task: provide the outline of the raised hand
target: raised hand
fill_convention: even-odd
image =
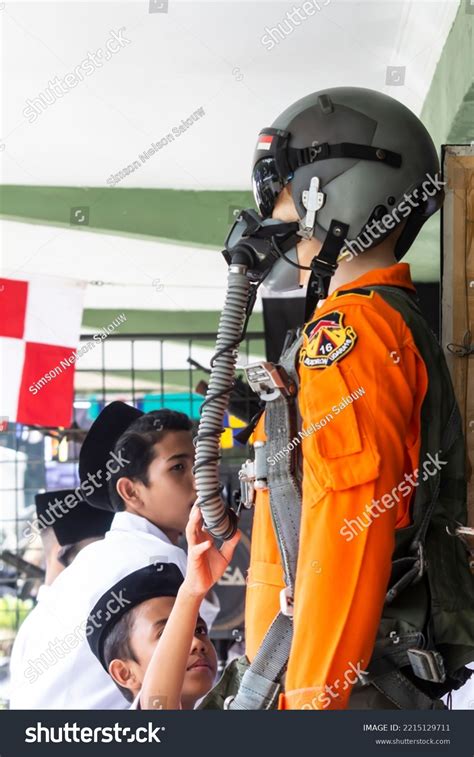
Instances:
[[[203,530],[202,512],[195,504],[192,509],[186,529],[186,537],[188,545],[188,558],[187,569],[184,584],[190,594],[204,597],[224,573],[233,556],[234,551],[241,537],[241,532],[238,530],[231,539],[223,543],[220,550],[216,547],[213,538]]]

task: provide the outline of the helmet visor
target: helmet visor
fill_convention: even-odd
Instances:
[[[262,159],[255,165],[252,176],[252,185],[255,202],[260,214],[263,218],[271,217],[273,211],[276,199],[285,185],[277,170],[275,158],[271,157]]]
[[[286,153],[290,133],[280,130],[269,128],[260,132],[254,156],[252,176],[252,183],[255,202],[262,217],[266,218],[272,215],[276,199],[283,188],[294,175],[289,168]]]

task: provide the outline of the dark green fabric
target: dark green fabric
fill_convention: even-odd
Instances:
[[[246,670],[249,666],[249,662],[246,656],[233,659],[225,669],[219,681],[201,702],[197,709],[224,709],[224,703],[227,697],[236,695],[243,676]]]
[[[439,493],[426,535],[426,572],[420,581],[405,588],[395,600],[384,608],[379,635],[385,637],[393,630],[403,634],[418,629],[424,633],[425,648],[441,651],[449,677],[474,658],[474,578],[470,572],[467,549],[459,539],[449,534],[459,525],[467,525],[465,462],[465,447],[457,404],[455,412],[460,426],[455,441],[447,455],[441,452],[443,433],[456,401],[450,375],[442,349],[409,292],[391,287],[369,287],[378,293],[390,306],[399,311],[410,330],[428,371],[429,387],[421,410],[421,432],[420,469],[429,452],[448,464],[441,467]],[[425,482],[420,475],[412,510],[413,525],[397,530],[391,585],[397,577],[395,573],[402,572],[403,561],[411,555],[410,545],[435,492],[437,476],[428,476]],[[446,685],[422,684],[432,695],[453,683],[448,681]]]

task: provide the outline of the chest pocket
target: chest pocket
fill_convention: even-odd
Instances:
[[[328,368],[318,370],[300,367],[300,409],[302,420],[304,467],[304,476],[312,489],[312,498],[315,504],[328,490],[344,490],[373,480],[378,477],[380,469],[380,457],[377,445],[374,420],[363,387],[358,384],[351,368],[345,368],[343,372],[336,363]]]

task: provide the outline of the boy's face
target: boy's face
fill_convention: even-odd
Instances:
[[[185,530],[191,509],[196,499],[195,481],[192,471],[195,451],[190,431],[168,431],[154,446],[155,455],[148,469],[148,487],[140,481],[133,481],[134,497],[127,502],[127,510],[141,515],[156,525],[175,543]]]
[[[175,597],[160,597],[147,600],[138,606],[134,612],[134,619],[130,639],[130,645],[138,662],[127,661],[138,687],[132,691],[136,695],[143,682],[144,676],[153,654],[157,642],[163,631],[175,601]],[[206,694],[213,686],[217,671],[217,658],[215,649],[207,634],[207,626],[199,617],[191,646],[184,681],[182,695],[182,704],[185,709],[192,708],[197,700]],[[165,692],[156,692],[156,698],[167,696]],[[157,709],[157,702],[153,705]]]

